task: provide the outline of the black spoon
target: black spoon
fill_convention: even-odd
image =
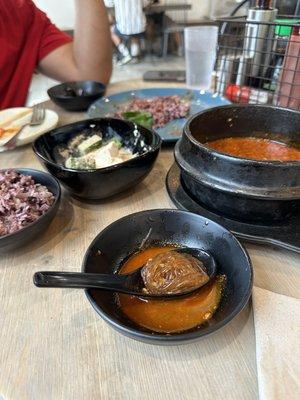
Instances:
[[[189,294],[202,287],[212,280],[216,273],[216,264],[214,258],[208,253],[200,249],[188,248],[181,249],[173,249],[177,252],[189,254],[201,261],[206,272],[210,280],[203,285],[178,293],[170,294],[155,294],[149,293],[145,290],[145,286],[141,274],[143,266],[128,274],[109,274],[87,273],[59,272],[42,271],[34,274],[33,281],[37,287],[60,288],[79,288],[83,289],[92,288],[124,293],[145,298],[154,298],[158,299],[167,298],[174,298]]]

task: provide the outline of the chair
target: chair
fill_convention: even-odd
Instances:
[[[177,24],[176,25],[168,27],[165,28],[163,34],[163,46],[162,55],[164,59],[167,57],[169,45],[169,40],[170,34],[176,33],[180,33],[182,36],[182,45],[184,41],[184,36],[183,34],[185,25],[181,25]]]
[[[183,48],[184,34],[183,36],[185,26],[187,25],[187,9],[182,11],[172,11],[168,12],[165,18],[163,29],[162,28],[163,37],[162,54],[163,58],[166,58],[168,53],[170,35],[176,33],[181,35],[182,48]],[[170,4],[170,5],[174,4],[174,0],[165,0],[165,5]],[[167,21],[169,18],[173,21],[172,25],[168,26]],[[183,0],[184,4],[188,4],[187,0]]]

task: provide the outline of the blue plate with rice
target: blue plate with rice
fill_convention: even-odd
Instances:
[[[143,89],[123,92],[99,99],[91,105],[88,111],[89,118],[117,117],[121,118],[125,110],[128,116],[130,110],[130,106],[135,99],[151,100],[158,97],[178,96],[181,102],[184,106],[188,105],[188,110],[184,118],[176,118],[158,127],[153,126],[153,128],[161,137],[164,143],[176,142],[181,136],[183,127],[187,119],[191,116],[203,110],[223,105],[230,104],[230,102],[217,94],[205,91],[191,90],[184,88],[153,88],[149,89]]]

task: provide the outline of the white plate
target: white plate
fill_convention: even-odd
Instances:
[[[40,125],[31,127],[29,126],[25,127],[18,138],[17,143],[17,147],[25,145],[32,142],[42,134],[56,127],[59,119],[58,115],[53,111],[47,109],[44,122]],[[30,111],[30,108],[20,107],[16,108],[12,108],[0,111],[0,126],[1,128],[4,122],[5,128],[9,128],[19,126],[27,123],[30,121],[32,112],[28,112],[27,114],[22,116],[26,110]],[[14,116],[17,118],[7,124],[5,124],[6,121],[10,121]],[[6,151],[3,147],[0,146],[0,151]],[[2,145],[6,143],[3,140]],[[7,142],[10,138],[9,136]],[[20,118],[17,117],[20,116]]]

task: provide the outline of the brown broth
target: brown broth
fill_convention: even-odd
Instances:
[[[205,146],[223,153],[242,158],[264,161],[296,161],[300,160],[300,151],[293,147],[267,139],[248,137],[231,137],[229,138],[225,138],[205,143]]]
[[[218,307],[220,302],[225,281],[225,276],[218,276],[215,280],[205,286],[202,290],[182,299],[172,300],[151,300],[141,299],[134,296],[119,294],[119,303],[122,310],[129,318],[137,324],[156,332],[171,333],[183,331],[197,327],[210,319]],[[130,257],[121,268],[120,273],[127,273],[132,271],[144,264],[151,258],[156,255],[173,249],[173,247],[153,247],[142,251]]]

